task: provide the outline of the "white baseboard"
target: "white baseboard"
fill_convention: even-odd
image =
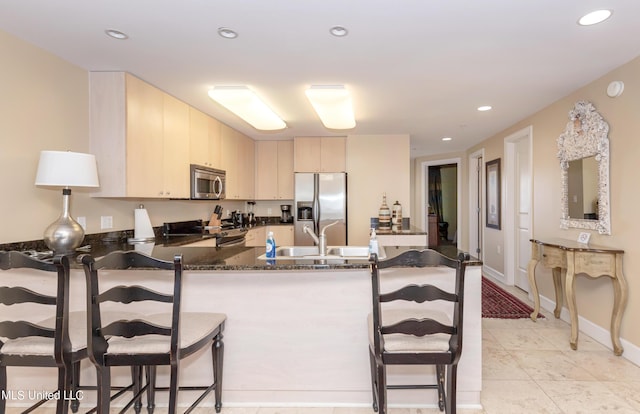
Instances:
[[[578,316],[579,331],[587,335],[607,348],[613,350],[610,331],[597,325],[581,316]],[[621,343],[624,349],[622,357],[640,366],[640,347],[637,346],[622,338],[621,339]],[[553,314],[556,302],[542,295],[540,297],[541,307]],[[568,309],[563,307],[559,318],[570,324],[570,317]]]
[[[506,280],[506,278],[503,273],[500,272],[490,267],[485,264],[483,264],[482,273],[484,276],[488,276],[503,284],[507,285]]]

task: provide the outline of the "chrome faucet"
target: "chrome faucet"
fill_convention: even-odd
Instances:
[[[315,244],[318,245],[320,244],[319,238],[318,237],[309,226],[310,225],[304,225],[303,230],[303,232],[309,234],[313,239]]]
[[[336,224],[340,222],[338,220],[334,222],[327,225],[322,228],[319,236],[316,235],[311,228],[307,225],[304,226],[303,231],[311,236],[316,244],[318,245],[319,255],[321,256],[325,256],[327,252],[327,245],[325,232],[327,228]]]

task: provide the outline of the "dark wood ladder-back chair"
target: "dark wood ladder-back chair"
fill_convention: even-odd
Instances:
[[[222,334],[227,316],[219,313],[180,312],[182,281],[182,255],[176,255],[173,262],[159,260],[134,251],[116,251],[96,260],[88,254],[81,257],[87,281],[87,313],[89,357],[96,368],[98,381],[98,414],[109,414],[110,397],[110,366],[132,366],[140,379],[146,366],[146,385],[134,389],[134,397],[122,411],[135,401],[139,403],[141,394],[146,391],[149,413],[153,412],[155,404],[155,391],[168,389],[155,387],[156,366],[170,365],[169,405],[168,414],[176,413],[178,389],[200,390],[204,391],[186,412],[190,412],[214,389],[216,412],[220,412],[222,404],[221,399],[223,363],[223,349]],[[99,287],[114,272],[102,272],[98,275],[98,269],[135,269],[162,269],[171,271],[173,280],[171,293],[161,293],[140,285],[133,273],[130,278],[131,285],[119,285],[102,291]],[[211,346],[213,371],[213,383],[208,386],[182,388],[178,386],[179,361],[207,346]],[[103,325],[101,318],[101,305],[107,302],[117,302],[119,307],[132,304],[138,309],[146,305],[155,306],[151,312],[132,311],[126,318]],[[160,281],[167,280],[166,272],[144,272],[147,277],[156,277]],[[171,307],[171,311],[158,313],[159,302]]]
[[[70,401],[73,412],[77,411],[79,404],[77,397],[80,367],[80,361],[87,357],[86,336],[83,325],[79,333],[70,336],[69,329],[69,288],[70,266],[68,257],[59,255],[54,257],[52,261],[42,261],[16,251],[0,251],[0,270],[22,269],[21,273],[13,276],[9,284],[6,273],[0,283],[0,304],[7,306],[7,315],[0,315],[0,389],[4,395],[0,399],[0,413],[4,414],[6,409],[7,371],[7,366],[38,367],[58,367],[56,410],[58,414],[67,412]],[[9,316],[8,307],[15,306],[29,306],[29,310],[21,307],[19,319]],[[43,275],[48,277],[51,272],[52,285],[47,293],[47,283],[42,283]],[[29,413],[47,401],[45,398],[24,411]],[[27,320],[31,312],[35,321]],[[44,318],[36,315],[49,315]]]
[[[464,292],[464,276],[469,254],[461,253],[456,260],[449,258],[433,250],[410,250],[390,259],[379,262],[377,255],[372,255],[370,263],[373,299],[373,311],[369,316],[371,373],[373,396],[373,409],[381,414],[387,414],[387,389],[438,389],[439,410],[452,414],[456,412],[456,388],[457,366],[462,350],[462,335]],[[390,292],[381,292],[381,278],[384,286],[384,269],[397,268],[423,268],[435,266],[445,266],[455,269],[455,291],[446,291],[429,283],[430,276],[427,270],[419,278],[424,280],[424,284],[410,284]],[[391,385],[387,384],[386,373],[386,365],[436,365],[436,384]],[[440,311],[433,308],[418,310],[426,302],[437,301],[451,302],[445,308],[453,311]],[[402,305],[407,302],[415,302],[414,306]],[[393,308],[388,305],[395,301],[405,301],[395,303]]]

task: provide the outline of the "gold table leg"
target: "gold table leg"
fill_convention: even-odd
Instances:
[[[611,322],[611,336],[614,353],[617,356],[621,356],[624,350],[621,344],[619,330],[624,309],[625,309],[628,297],[627,284],[622,271],[622,254],[616,254],[616,269],[615,274],[612,278],[614,293],[614,304]]]

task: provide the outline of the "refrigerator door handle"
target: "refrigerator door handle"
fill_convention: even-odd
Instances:
[[[319,224],[321,214],[320,210],[319,193],[319,174],[315,173],[313,180],[314,185],[313,198],[313,215],[314,231],[317,236],[320,230],[320,222]]]

